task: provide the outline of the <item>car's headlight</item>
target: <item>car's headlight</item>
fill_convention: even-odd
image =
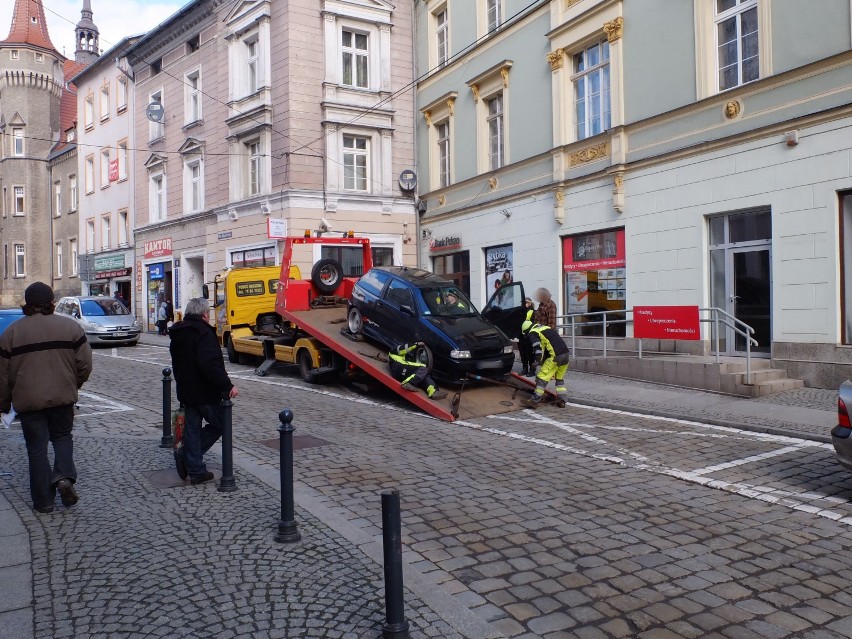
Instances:
[[[132,328],[137,329],[141,327],[139,320],[137,319],[136,321],[135,319],[132,325]]]
[[[470,351],[462,350],[452,350],[450,353],[450,357],[456,359],[470,359],[471,355]]]
[[[99,324],[92,322],[88,322],[88,325],[91,330],[98,332],[107,332],[108,330],[107,328]]]
[[[503,353],[506,354],[510,354],[514,352],[514,348],[512,345],[508,345],[503,348]]]

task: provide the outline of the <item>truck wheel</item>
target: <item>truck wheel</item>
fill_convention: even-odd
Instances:
[[[310,384],[315,384],[319,382],[320,375],[315,372],[310,352],[304,348],[298,351],[297,359],[300,372],[304,381]]]
[[[363,328],[363,320],[362,315],[359,309],[352,307],[349,312],[348,317],[348,327],[351,334],[355,336],[361,335]]]
[[[229,362],[233,364],[238,364],[240,361],[240,354],[236,350],[233,343],[232,339],[230,335],[226,339],[226,348]]]
[[[313,266],[311,276],[312,281],[318,290],[324,294],[328,295],[333,293],[340,285],[343,279],[343,268],[340,262],[334,259],[327,258],[320,260]]]

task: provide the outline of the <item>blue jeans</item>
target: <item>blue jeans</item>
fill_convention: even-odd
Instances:
[[[55,498],[55,485],[61,479],[68,479],[76,483],[77,475],[73,460],[73,446],[72,433],[74,414],[74,404],[24,413],[19,414],[28,453],[31,497],[36,508],[44,508],[53,505]],[[48,455],[48,442],[52,444],[54,452],[54,463],[52,469]]]
[[[186,422],[183,437],[183,455],[190,478],[203,478],[207,471],[203,460],[203,456],[221,436],[224,413],[224,407],[220,404],[208,404],[204,405],[185,405],[185,416]],[[202,421],[207,421],[206,425],[202,429]]]

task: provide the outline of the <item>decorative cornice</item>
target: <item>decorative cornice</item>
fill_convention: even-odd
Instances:
[[[570,155],[569,166],[573,167],[589,163],[608,157],[610,153],[610,145],[609,141],[605,141],[593,146],[587,147],[576,152]]]
[[[449,115],[452,116],[454,115],[454,106],[456,98],[452,97],[447,100],[447,107]]]
[[[546,58],[550,66],[551,70],[555,71],[560,69],[563,67],[564,59],[564,48],[559,48],[547,54]]]
[[[474,102],[478,102],[480,98],[480,93],[479,86],[476,84],[471,84],[470,87],[471,90],[474,98]]]
[[[569,9],[574,6],[580,3],[583,0],[566,0],[566,9]]]
[[[622,17],[619,16],[611,21],[605,23],[603,29],[610,44],[613,43],[622,38],[623,34],[623,25],[624,21]]]
[[[431,115],[431,111],[427,110],[423,112],[423,114],[424,118],[428,128],[432,125]]]
[[[731,100],[726,103],[724,110],[724,114],[727,119],[731,120],[736,119],[741,115],[742,111],[742,103],[738,100]]]

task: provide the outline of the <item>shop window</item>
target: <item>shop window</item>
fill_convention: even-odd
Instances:
[[[509,244],[485,249],[485,274],[486,298],[488,298],[504,286],[513,283],[513,245]]]
[[[592,314],[607,311],[626,311],[626,279],[625,238],[624,229],[613,229],[563,238],[563,263],[566,313],[577,317],[577,322],[602,322],[602,316]],[[607,336],[626,336],[626,324],[617,322],[625,319],[626,315],[618,313],[608,313],[607,318],[608,323]],[[602,326],[583,326],[580,335],[602,335]]]
[[[274,266],[276,263],[276,250],[274,246],[235,251],[231,252],[231,266],[236,267]]]
[[[470,296],[470,255],[469,251],[462,251],[460,252],[433,257],[433,272],[440,275],[446,279],[453,282],[466,296]]]

